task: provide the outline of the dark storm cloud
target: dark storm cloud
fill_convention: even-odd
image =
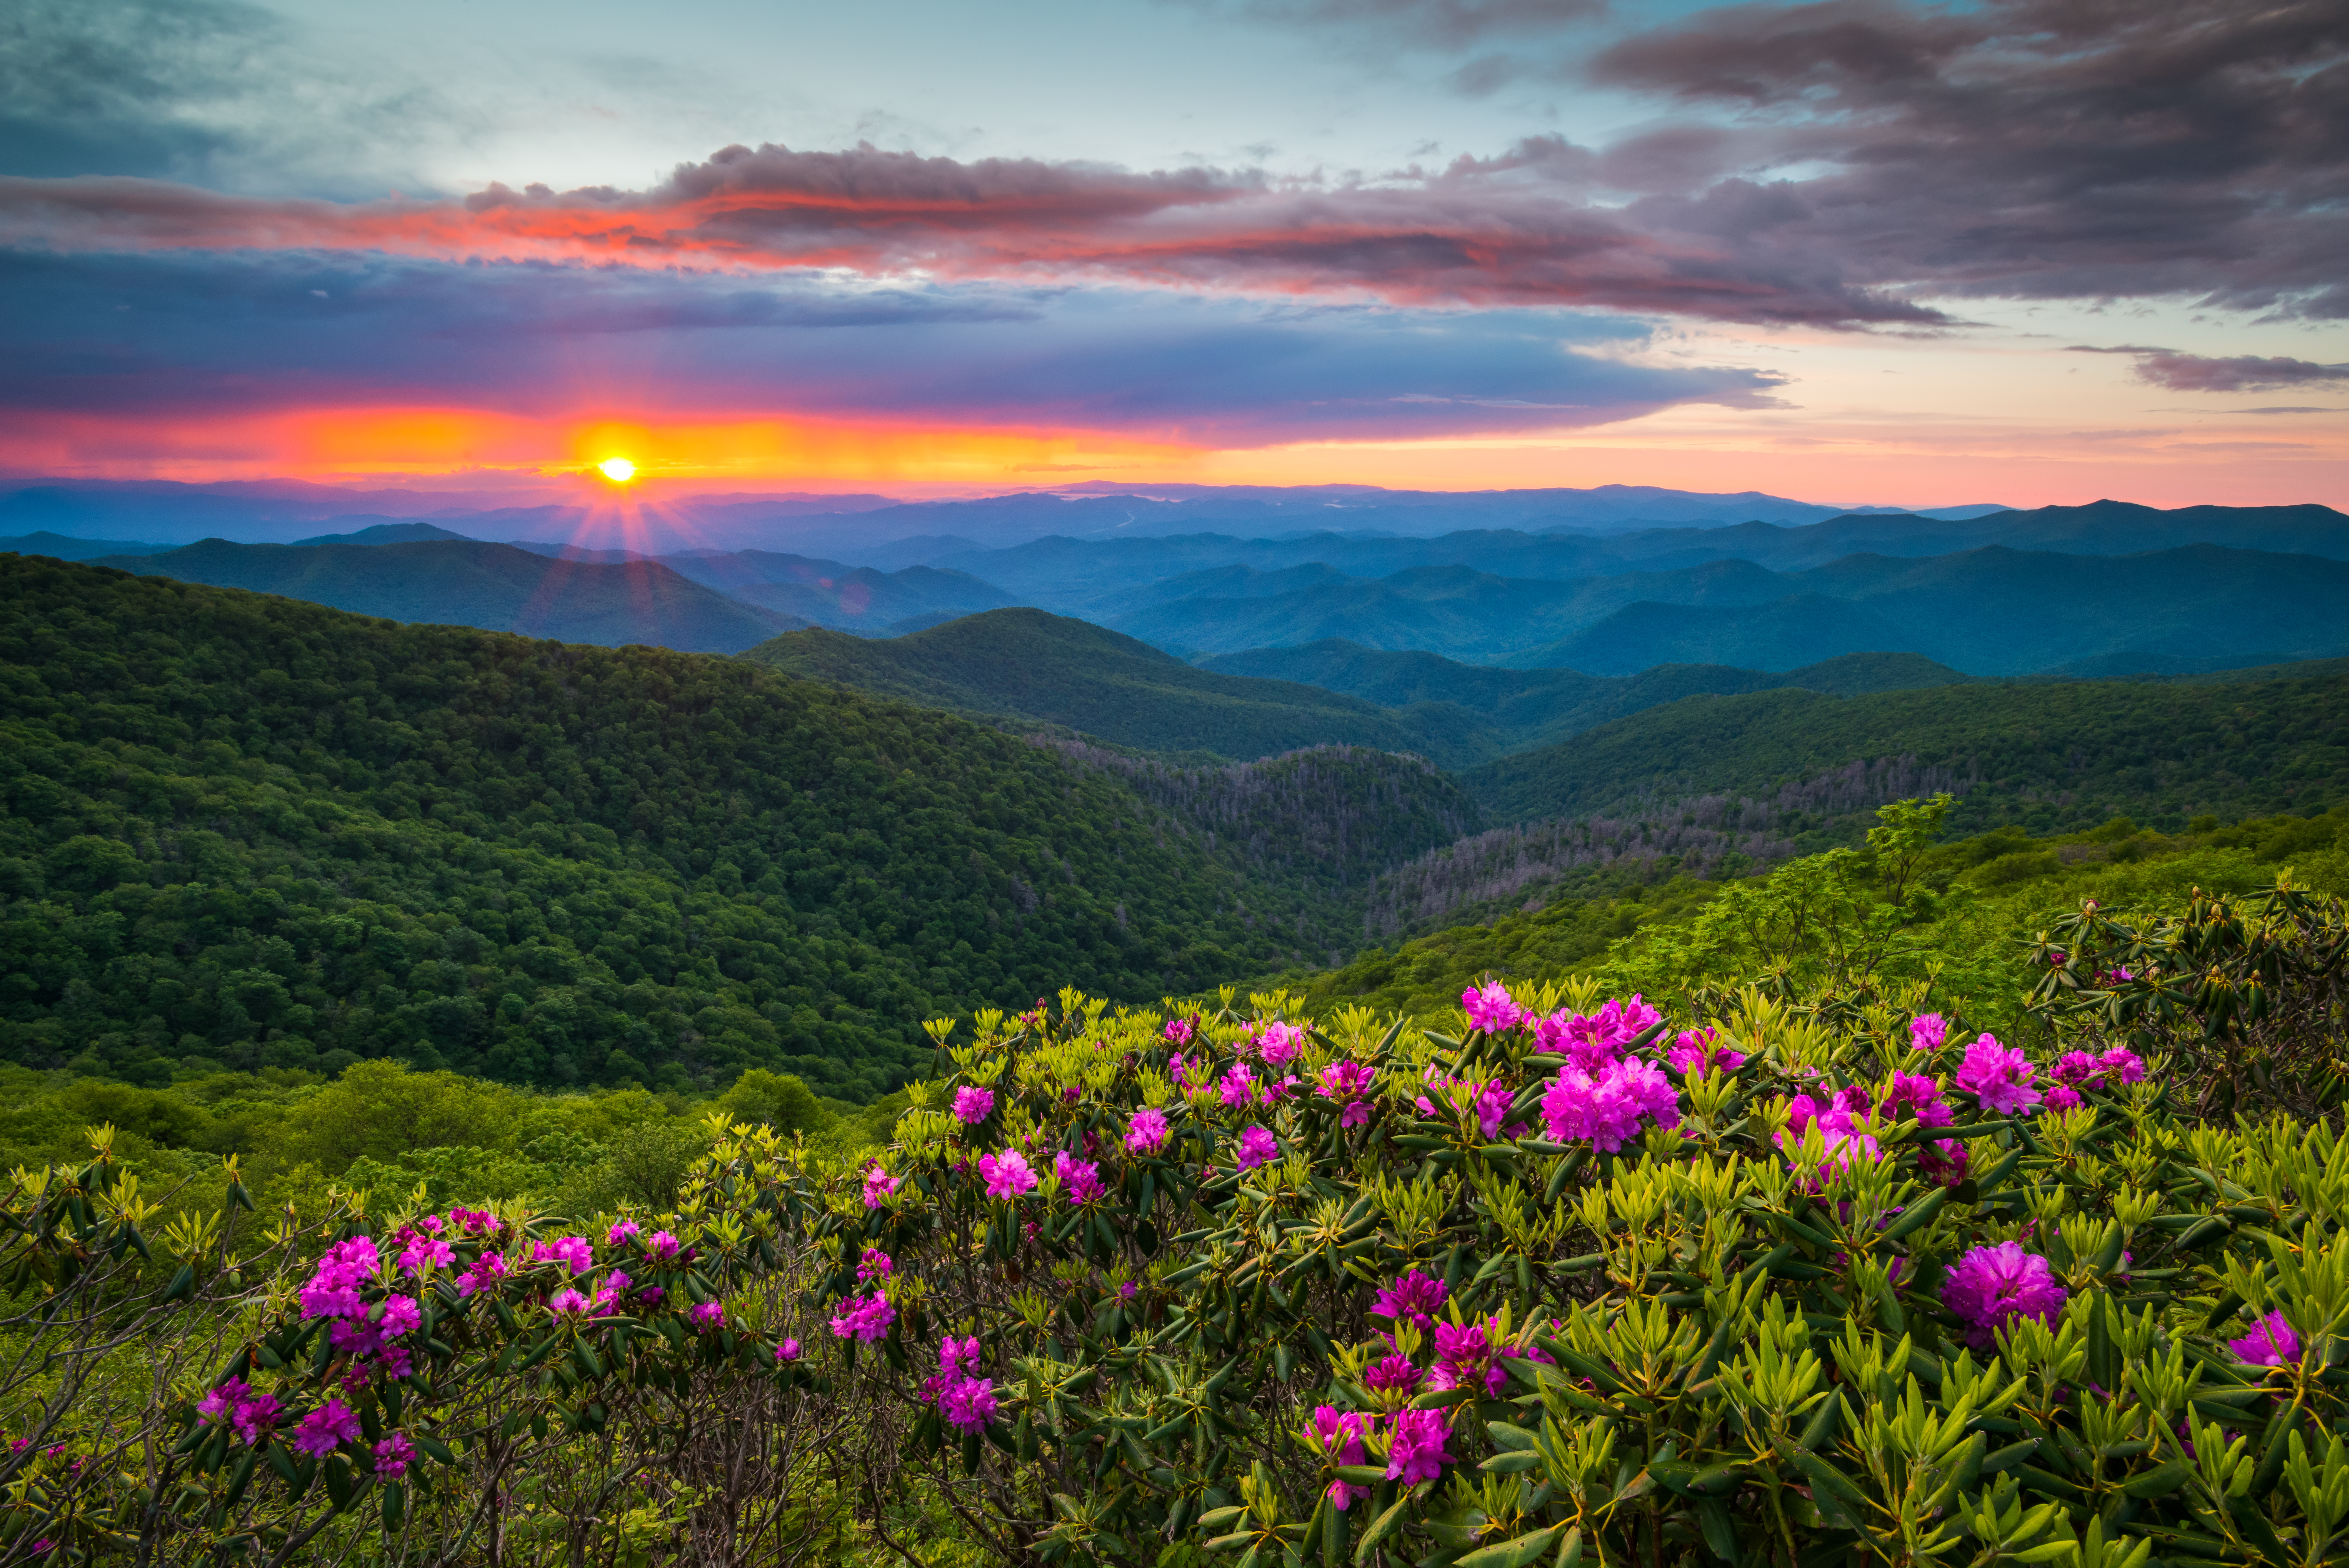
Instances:
[[[624,270],[291,255],[60,257],[0,253],[0,407],[155,416],[414,403],[557,414],[587,404],[653,397],[666,409],[944,418],[980,425],[1063,424],[1241,445],[1316,437],[1399,436],[1591,425],[1692,401],[1746,407],[1768,403],[1778,377],[1748,369],[1632,366],[1601,352],[1640,344],[1639,329],[1531,312],[1452,316],[1102,292],[970,287],[858,291]]]

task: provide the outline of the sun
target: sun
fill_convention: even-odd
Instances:
[[[595,466],[608,480],[615,483],[626,484],[636,475],[637,468],[634,462],[623,457],[614,457],[603,460]]]

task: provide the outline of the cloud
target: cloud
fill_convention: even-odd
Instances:
[[[2234,393],[2349,382],[2349,365],[2325,365],[2287,356],[2208,356],[2163,348],[2139,346],[2104,347],[2075,345],[2068,352],[2136,356],[2135,376],[2139,382],[2174,391]],[[2249,412],[2303,412],[2319,410],[2278,408]]]
[[[1633,359],[1648,337],[1639,324],[1552,312],[1424,313],[1102,289],[1039,289],[985,284],[878,288],[801,277],[729,278],[534,263],[481,264],[305,254],[0,255],[0,407],[116,414],[164,422],[192,413],[399,406],[480,407],[537,419],[602,408],[650,415],[896,419],[957,426],[1090,429],[1176,444],[1249,448],[1299,439],[1392,438],[1598,426],[1692,402],[1747,408],[1773,403],[1781,377],[1753,368],[1652,366]]]

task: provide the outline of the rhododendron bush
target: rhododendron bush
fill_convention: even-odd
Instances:
[[[1304,1018],[1282,995],[1134,1012],[1068,993],[1024,1016],[931,1026],[941,1052],[885,1150],[833,1169],[766,1133],[727,1128],[677,1212],[566,1223],[464,1208],[283,1242],[233,1285],[217,1245],[173,1281],[217,1355],[161,1377],[148,1424],[79,1420],[68,1401],[26,1434],[3,1522],[12,1550],[305,1562],[329,1545],[404,1560],[788,1562],[860,1552],[925,1563],[906,1508],[1001,1559],[1161,1568],[1223,1554],[1237,1568],[1523,1568],[1609,1563],[2327,1562],[2349,1552],[2349,1154],[2327,1122],[2199,1123],[2177,1104],[2170,1064],[2085,1012],[2026,1047],[1924,1005],[1809,1010],[1747,987],[1700,1018],[1578,982],[1472,988],[1450,1025],[1423,1029],[1354,1008]],[[19,1260],[103,1255],[123,1222],[93,1167],[13,1201]],[[126,1289],[115,1311],[170,1311]],[[853,1512],[854,1540],[811,1524]]]

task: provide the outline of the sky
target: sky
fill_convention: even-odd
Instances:
[[[853,7],[784,0],[422,0],[366,8],[340,0],[16,0],[0,24],[0,462],[9,475],[548,487],[624,456],[647,488],[967,493],[1102,481],[1483,488],[1618,483],[1774,492],[1837,504],[2349,502],[2349,0],[1996,0],[1719,5],[1619,0],[874,0]]]

